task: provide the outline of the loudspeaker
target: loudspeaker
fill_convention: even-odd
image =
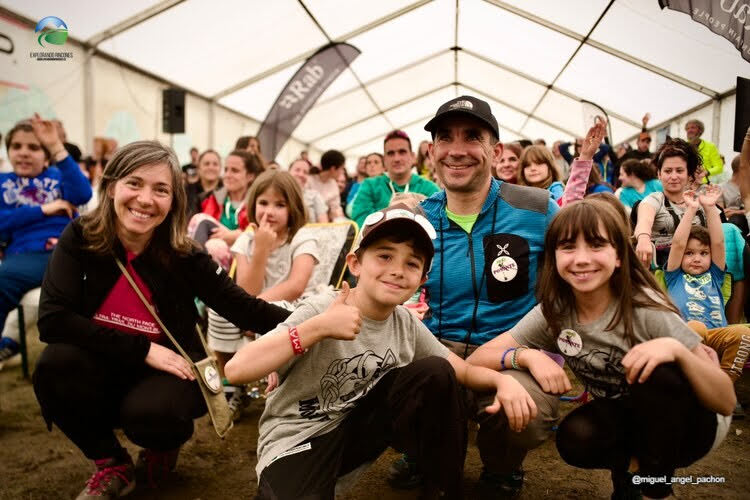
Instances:
[[[744,139],[747,131],[750,126],[750,79],[737,77],[737,85],[734,132],[734,151],[739,152],[741,151]]]
[[[163,132],[172,134],[185,132],[185,91],[180,89],[173,88],[163,89],[162,99],[163,101],[162,113],[163,123]]]

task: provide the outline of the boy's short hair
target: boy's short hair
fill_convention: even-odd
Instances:
[[[321,157],[321,170],[325,171],[333,168],[337,168],[345,165],[345,159],[344,155],[340,152],[336,150],[327,150]]]
[[[711,244],[710,234],[706,228],[700,225],[694,224],[691,228],[688,240],[695,239],[702,243],[710,248]]]
[[[374,242],[380,239],[384,239],[396,243],[411,243],[416,253],[424,258],[423,276],[427,274],[431,266],[434,253],[433,239],[437,236],[434,228],[426,218],[419,206],[412,208],[404,204],[395,204],[370,214],[363,223],[359,238],[353,250],[358,259],[362,258],[364,250]]]

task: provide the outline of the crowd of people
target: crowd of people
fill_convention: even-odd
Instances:
[[[286,167],[264,158],[257,138],[241,136],[229,154],[191,149],[191,162],[181,167],[173,151],[155,141],[135,141],[88,162],[66,142],[62,125],[35,115],[4,134],[13,173],[0,174],[0,326],[28,290],[41,286],[38,327],[45,348],[36,365],[32,383],[48,428],[54,424],[95,466],[78,499],[115,498],[131,492],[144,469],[151,482],[175,469],[181,446],[193,436],[193,421],[208,411],[190,362],[206,356],[195,324],[207,324],[207,347],[216,354],[225,395],[236,419],[250,400],[246,384],[266,378],[268,398],[258,427],[258,498],[333,498],[338,480],[377,458],[388,445],[403,453],[390,467],[388,480],[394,488],[421,488],[425,498],[460,498],[469,419],[478,423],[477,445],[483,466],[478,488],[481,498],[516,498],[524,485],[523,462],[529,452],[554,435],[561,459],[575,467],[610,470],[614,498],[663,498],[672,494],[669,483],[635,484],[632,476],[672,477],[676,468],[688,466],[721,444],[733,416],[745,416],[732,385],[742,375],[750,348],[746,275],[750,270],[750,129],[727,182],[714,184],[724,165],[697,119],[687,122],[686,139],[669,138],[652,151],[647,114],[635,148],[610,145],[604,120],[598,116],[585,137],[547,147],[543,140],[503,143],[490,105],[474,96],[461,96],[442,104],[424,128],[432,138],[415,146],[405,132],[395,129],[383,138],[383,150],[360,157],[350,178],[342,152],[329,149],[315,166],[305,151]],[[310,279],[322,256],[314,225],[350,219],[359,227],[359,238],[346,260],[349,275],[338,291],[314,286]],[[571,390],[571,371],[592,398],[560,419],[559,396]],[[19,340],[9,331],[0,340],[0,364],[19,354]],[[115,435],[116,428],[142,449],[135,463]]]

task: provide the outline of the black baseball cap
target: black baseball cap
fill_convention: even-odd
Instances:
[[[489,104],[485,101],[472,96],[463,95],[450,100],[440,106],[437,111],[434,117],[424,126],[424,130],[431,132],[434,137],[434,130],[439,120],[450,114],[457,114],[462,113],[472,116],[486,124],[494,134],[495,137],[499,138],[499,130],[498,123],[491,110]]]

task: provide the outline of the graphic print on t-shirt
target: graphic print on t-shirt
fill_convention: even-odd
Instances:
[[[308,400],[299,400],[299,411],[301,416],[309,420],[320,419],[329,420],[327,414],[348,411],[353,407],[356,401],[365,396],[381,377],[397,365],[397,359],[389,347],[382,357],[370,350],[350,358],[345,358],[334,360],[320,380],[320,391],[319,395]]]
[[[2,186],[2,195],[4,202],[8,205],[20,207],[23,206],[40,206],[53,201],[62,197],[59,186],[60,180],[48,177],[42,179],[21,177],[14,180],[9,179],[4,182]]]
[[[723,319],[722,311],[723,305],[721,298],[714,291],[712,287],[712,278],[710,273],[707,272],[700,275],[691,275],[684,272],[684,289],[687,296],[685,307],[687,311],[686,320],[697,320],[706,323],[706,318],[710,318],[714,322],[722,323]]]
[[[123,274],[122,274],[96,312],[92,319],[96,324],[126,333],[145,336],[152,342],[158,343],[162,340],[163,332]],[[148,302],[153,304],[151,291],[133,267],[131,262],[137,255],[127,251],[127,263],[126,268]]]
[[[628,385],[625,379],[625,371],[621,363],[624,353],[620,348],[612,346],[605,349],[598,349],[584,350],[584,355],[576,357],[566,357],[566,361],[573,372],[580,378],[587,390],[595,397],[614,399],[628,393]]]

